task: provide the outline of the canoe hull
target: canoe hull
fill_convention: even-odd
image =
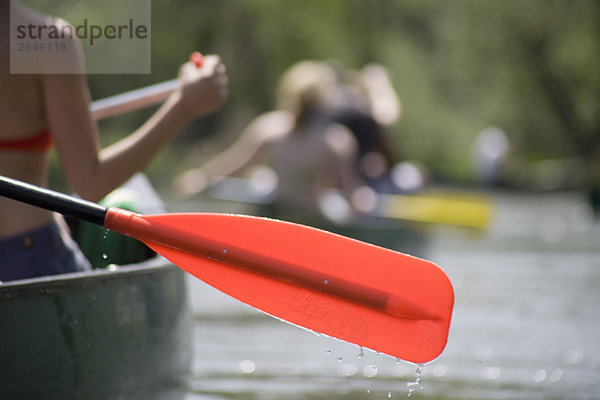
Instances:
[[[100,271],[41,278],[0,285],[0,399],[47,398],[76,399],[169,398],[168,394],[182,387],[190,367],[191,348],[191,313],[187,301],[184,273],[174,266],[155,260],[142,265],[121,268],[117,271]]]

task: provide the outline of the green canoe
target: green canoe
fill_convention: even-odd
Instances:
[[[138,265],[17,281],[0,284],[0,399],[158,399],[179,398],[190,367],[192,320],[187,301],[184,273],[178,268],[161,259],[156,258]]]

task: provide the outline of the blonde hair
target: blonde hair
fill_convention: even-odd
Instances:
[[[283,73],[279,81],[278,90],[278,105],[280,109],[291,112],[295,117],[297,121],[300,121],[324,105],[328,91],[336,84],[337,78],[335,70],[327,64],[322,62],[308,60],[296,63]]]

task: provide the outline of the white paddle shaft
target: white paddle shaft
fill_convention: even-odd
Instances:
[[[90,106],[90,110],[95,119],[99,120],[144,108],[159,103],[167,98],[179,85],[179,81],[175,79],[161,83],[152,85],[99,100],[92,102]]]

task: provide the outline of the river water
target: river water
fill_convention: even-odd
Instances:
[[[195,355],[186,400],[249,399],[407,399],[410,386],[415,389],[410,399],[600,399],[600,227],[591,223],[588,211],[580,195],[575,193],[531,194],[502,192],[491,194],[496,209],[494,221],[488,233],[477,235],[453,229],[427,230],[428,243],[425,256],[445,270],[454,285],[456,299],[448,346],[439,358],[423,367],[418,384],[415,365],[300,329],[265,315],[207,286],[195,278],[188,279],[194,315]],[[199,211],[199,206],[187,203],[187,211]]]

